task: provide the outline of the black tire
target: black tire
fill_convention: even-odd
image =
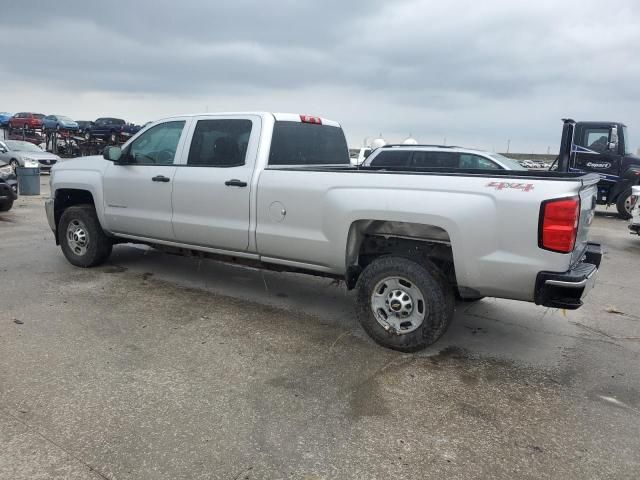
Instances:
[[[14,202],[13,200],[8,200],[6,201],[0,202],[0,212],[6,212],[10,210],[11,210],[12,207]]]
[[[632,194],[631,188],[629,188],[619,194],[616,202],[616,206],[618,213],[619,217],[626,220],[630,219],[632,216],[630,211],[628,208],[630,205],[630,198]]]
[[[62,215],[58,227],[58,237],[62,251],[69,262],[76,266],[86,268],[96,266],[105,262],[111,253],[113,244],[111,240],[104,232],[101,227],[93,205],[79,205],[67,208]],[[73,228],[73,223],[84,234],[82,238],[87,238],[83,249],[72,238],[74,233],[69,230]]]
[[[401,256],[384,256],[375,260],[365,268],[357,282],[357,319],[372,339],[382,346],[404,352],[414,352],[423,349],[437,341],[446,331],[452,320],[455,306],[455,298],[453,290],[437,267],[427,260],[421,259],[412,260]],[[396,276],[401,277],[411,282],[412,286],[418,289],[424,300],[424,320],[414,331],[398,334],[394,329],[385,329],[374,314],[372,297],[376,286],[387,278]]]

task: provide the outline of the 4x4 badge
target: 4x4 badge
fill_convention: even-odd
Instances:
[[[534,189],[534,184],[530,184],[505,182],[494,182],[487,183],[486,187],[491,187],[497,190],[510,189],[518,189],[526,192],[530,191]]]

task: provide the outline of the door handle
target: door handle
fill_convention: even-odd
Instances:
[[[170,182],[170,178],[166,177],[162,175],[159,175],[152,177],[152,181],[157,182]]]
[[[226,186],[242,187],[246,187],[248,183],[237,179],[230,179],[232,180],[227,180],[225,183]]]

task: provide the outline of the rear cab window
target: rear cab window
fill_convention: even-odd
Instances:
[[[345,136],[341,128],[331,125],[279,120],[275,122],[268,162],[270,166],[279,165],[285,166],[294,165],[350,165],[350,156]]]

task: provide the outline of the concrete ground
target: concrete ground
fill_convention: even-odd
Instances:
[[[475,304],[459,304],[453,326],[439,343],[419,354],[402,354],[381,348],[368,339],[354,319],[352,294],[328,280],[267,272],[166,255],[131,245],[117,246],[108,265],[89,270],[74,268],[65,261],[46,224],[42,197],[21,197],[12,211],[0,216],[0,479],[294,479],[525,478],[638,478],[640,467],[640,299],[637,280],[640,263],[640,238],[628,235],[625,222],[601,212],[595,220],[591,236],[606,246],[599,282],[580,311],[561,312],[516,302],[486,299]],[[48,177],[42,176],[43,194],[47,193]]]

